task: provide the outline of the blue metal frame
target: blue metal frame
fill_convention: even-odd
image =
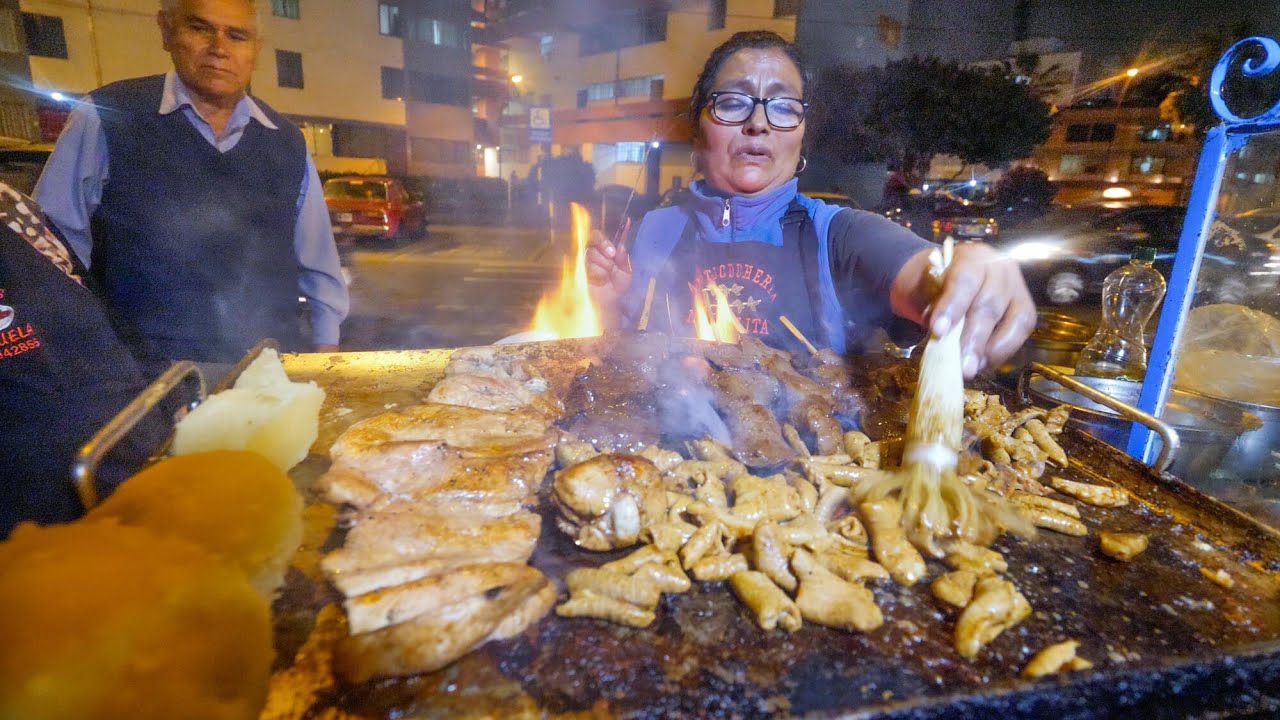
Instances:
[[[1280,43],[1267,37],[1251,37],[1235,43],[1220,59],[1211,74],[1209,96],[1214,110],[1225,122],[1209,130],[1201,153],[1166,297],[1159,320],[1138,405],[1139,409],[1158,417],[1162,414],[1172,383],[1177,360],[1176,353],[1191,304],[1205,244],[1212,222],[1226,164],[1231,154],[1242,147],[1251,135],[1280,131],[1280,100],[1261,114],[1246,119],[1237,115],[1228,107],[1222,93],[1228,71],[1243,49],[1260,45],[1265,54],[1261,59],[1247,58],[1241,67],[1244,77],[1257,77],[1274,72],[1280,65]],[[1159,437],[1142,425],[1135,423],[1130,432],[1127,453],[1148,463],[1158,452]]]

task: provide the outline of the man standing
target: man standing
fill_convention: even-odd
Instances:
[[[232,362],[263,337],[275,337],[291,350],[336,350],[340,323],[350,307],[320,182],[299,130],[247,91],[260,44],[253,0],[162,0],[157,22],[175,69],[166,74],[121,81],[98,89],[73,111],[37,186],[36,198],[87,266],[122,338],[152,368],[170,359]],[[298,291],[311,301],[312,345],[304,343],[296,316]]]

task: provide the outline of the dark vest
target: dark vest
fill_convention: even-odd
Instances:
[[[255,101],[279,128],[273,131],[251,120],[235,148],[224,154],[208,143],[180,109],[165,116],[158,113],[163,91],[162,75],[118,82],[92,92],[107,140],[108,176],[100,205],[92,219],[92,270],[121,336],[143,360],[190,359],[201,361],[234,361],[262,337],[274,337],[291,349],[299,343],[297,265],[293,242],[307,152],[301,132],[260,101]]]
[[[650,329],[687,336],[693,333],[693,293],[698,293],[706,305],[710,320],[714,323],[716,299],[712,284],[721,289],[746,333],[757,336],[767,344],[796,352],[804,352],[803,346],[779,320],[784,315],[813,343],[826,347],[828,339],[819,314],[821,302],[818,296],[817,250],[818,240],[813,221],[799,201],[792,201],[781,220],[783,244],[777,247],[765,242],[745,240],[729,243],[704,242],[697,238],[696,223],[690,219],[657,278],[655,297],[651,311]]]

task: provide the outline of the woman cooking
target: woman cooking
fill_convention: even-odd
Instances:
[[[812,341],[840,352],[855,350],[874,328],[897,316],[925,324],[937,335],[964,317],[964,375],[970,377],[1015,353],[1035,325],[1035,308],[1017,266],[982,244],[960,244],[937,299],[928,274],[928,254],[933,245],[878,215],[827,204],[798,193],[796,176],[808,164],[802,153],[807,108],[805,70],[797,47],[770,31],[739,32],[711,53],[694,87],[690,105],[695,167],[706,179],[694,183],[682,204],[653,211],[643,218],[630,251],[599,238],[588,250],[589,277],[606,317],[620,324],[634,323],[642,311],[651,277],[655,282],[649,328],[688,333],[695,292],[712,308],[717,289],[726,296],[742,328],[773,345],[787,347],[797,342],[778,319],[784,315]]]

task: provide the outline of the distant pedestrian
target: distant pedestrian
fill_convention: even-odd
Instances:
[[[156,366],[172,359],[232,362],[263,337],[275,337],[290,349],[335,350],[349,303],[319,179],[300,131],[272,109],[246,94],[261,42],[253,0],[162,0],[157,22],[175,69],[167,73],[117,82],[100,88],[74,110],[37,186],[36,195],[99,286],[115,326],[141,359]],[[303,339],[297,314],[299,292],[310,300],[312,337]]]

